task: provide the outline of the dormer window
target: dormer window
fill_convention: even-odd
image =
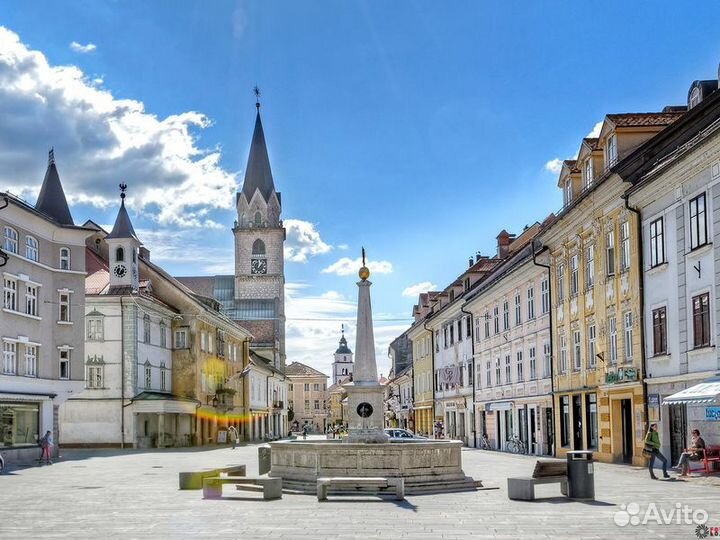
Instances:
[[[701,95],[700,88],[696,86],[692,91],[689,98],[688,106],[690,109],[696,106],[700,103],[701,99]]]
[[[565,187],[564,191],[565,199],[564,203],[566,206],[569,205],[572,200],[573,194],[572,187],[572,183],[571,179],[567,179],[565,183]]]
[[[116,262],[123,262],[124,260],[124,249],[121,247],[116,248],[115,257]]]
[[[607,168],[611,167],[616,164],[618,159],[616,135],[612,133],[607,139],[605,151],[605,159]]]
[[[593,179],[594,175],[592,157],[589,157],[585,164],[583,173],[584,175],[584,187],[587,188],[591,186],[594,178]]]

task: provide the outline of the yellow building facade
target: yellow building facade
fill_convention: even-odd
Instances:
[[[414,432],[429,436],[433,435],[434,413],[432,343],[432,333],[424,328],[423,322],[419,322],[412,326],[408,332],[408,338],[412,341],[413,353],[413,380],[414,400],[413,404],[414,416]]]

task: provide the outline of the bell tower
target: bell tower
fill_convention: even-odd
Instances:
[[[332,384],[336,384],[346,379],[352,375],[353,371],[353,354],[347,345],[347,341],[344,335],[344,326],[343,326],[338,348],[334,355],[333,369]]]
[[[138,254],[139,248],[142,244],[137,237],[124,204],[127,188],[127,184],[120,184],[121,205],[117,215],[113,229],[105,239],[109,248],[110,287],[129,287],[136,292],[139,287]]]

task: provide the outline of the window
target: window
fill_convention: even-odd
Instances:
[[[527,302],[528,320],[532,320],[535,318],[534,305],[534,286],[530,285],[527,291]]]
[[[652,311],[653,337],[653,353],[655,356],[667,354],[667,332],[666,311],[666,307],[662,307]]]
[[[69,248],[64,247],[60,249],[60,269],[65,270],[70,270],[70,252]]]
[[[457,340],[458,342],[462,341],[463,332],[462,331],[462,319],[461,319],[457,321]]]
[[[148,389],[152,387],[152,371],[151,366],[147,363],[146,362],[144,369],[144,376],[145,388]]]
[[[558,291],[558,301],[563,303],[564,299],[564,290],[565,268],[564,264],[560,264],[557,269]]]
[[[166,367],[164,363],[161,363],[160,368],[160,389],[164,391],[167,390],[167,371]]]
[[[59,379],[70,379],[70,349],[59,349]]]
[[[574,254],[570,260],[570,268],[571,272],[570,279],[570,293],[571,297],[577,296],[579,287],[578,272],[578,261],[579,257],[578,254]]]
[[[37,447],[40,438],[39,429],[39,404],[30,402],[0,402],[0,433],[4,434],[0,441],[0,448],[6,447],[23,446],[32,446]]]
[[[701,97],[700,88],[696,86],[692,91],[690,95],[688,107],[690,109],[696,106],[700,103],[701,99]]]
[[[520,294],[518,291],[515,296],[515,324],[516,326],[521,324],[521,299]]]
[[[588,364],[589,368],[594,369],[596,366],[596,326],[593,324],[588,326],[587,332],[588,338]]]
[[[450,345],[453,345],[455,341],[454,337],[454,333],[455,327],[454,323],[453,323],[449,325]]]
[[[593,165],[592,156],[590,156],[585,163],[583,172],[584,178],[584,187],[587,188],[591,186],[593,181],[594,174],[593,169]]]
[[[88,318],[86,323],[87,327],[87,339],[91,341],[103,341],[104,337],[104,321],[102,317]]]
[[[550,308],[549,279],[544,278],[541,283],[541,302],[542,314],[546,314],[549,312]]]
[[[213,337],[211,333],[208,333],[208,338],[207,336],[208,342],[208,351],[209,353],[213,353],[213,349],[214,345],[213,344],[214,342]]]
[[[505,383],[508,384],[512,382],[511,369],[511,357],[509,354],[505,356],[505,379],[506,377]]]
[[[175,349],[184,349],[188,347],[187,333],[187,329],[179,329],[175,330],[174,337],[174,345]]]
[[[487,309],[484,313],[484,334],[485,338],[488,338],[490,334],[490,315],[488,310]]]
[[[500,358],[496,358],[495,366],[496,376],[496,385],[500,385],[502,384],[501,375]]]
[[[254,216],[254,222],[256,226],[260,226],[261,225],[262,217],[260,212],[256,212]]]
[[[33,316],[38,316],[38,304],[37,300],[38,292],[38,288],[37,286],[26,284],[26,295],[25,310],[26,314]]]
[[[616,317],[608,317],[609,337],[609,342],[610,364],[617,364],[617,332]]]
[[[570,415],[569,396],[561,396],[560,400],[561,406],[561,413],[560,417],[561,423],[561,446],[565,447],[569,447],[570,435]]]
[[[207,347],[207,336],[205,332],[201,332],[200,337],[201,337],[200,344],[200,348],[202,352],[206,351]]]
[[[709,293],[705,293],[692,298],[693,320],[693,343],[695,348],[710,346],[710,321],[709,298]]]
[[[633,336],[633,321],[632,312],[625,312],[624,315],[624,343],[625,361],[628,362],[632,361],[633,353],[633,346],[632,342]]]
[[[606,272],[609,277],[615,274],[615,250],[614,231],[607,231],[606,238]]]
[[[534,346],[529,348],[529,360],[530,376],[530,380],[534,380],[537,378],[536,355],[536,350]]]
[[[565,206],[569,205],[572,201],[573,196],[572,183],[571,179],[567,179],[565,183],[565,191],[564,189],[565,203],[564,201]]]
[[[468,382],[468,386],[472,386],[473,385],[474,375],[474,366],[472,362],[471,362],[467,364]]]
[[[565,335],[561,335],[560,338],[560,373],[567,373],[567,339]]]
[[[31,377],[37,377],[37,346],[29,345],[25,345],[25,375]]]
[[[59,292],[59,322],[70,322],[70,292]]]
[[[510,325],[509,320],[509,304],[507,300],[506,299],[503,303],[503,329],[504,331],[508,330]]]
[[[440,339],[439,334],[439,330],[436,330],[435,333],[435,352],[439,352]]]
[[[615,134],[613,134],[608,137],[605,151],[606,169],[616,164],[618,159],[617,150],[617,143]]]
[[[320,406],[320,404],[319,400],[314,400],[314,408],[315,410],[319,410]]]
[[[661,217],[650,223],[650,266],[655,267],[664,263],[665,262],[664,241],[664,235],[663,218]]]
[[[472,335],[472,330],[471,317],[469,316],[465,318],[466,322],[466,337],[470,338]]]
[[[17,371],[16,352],[16,343],[12,342],[3,342],[3,374],[11,375],[15,375]]]
[[[124,249],[121,247],[117,247],[115,253],[115,258],[116,262],[123,262],[124,260]]]
[[[4,249],[5,251],[17,254],[18,252],[18,236],[17,231],[10,227],[5,226],[4,229]]]
[[[446,325],[444,328],[443,326],[443,340],[444,348],[447,348],[449,344],[448,335],[448,329]]]
[[[476,316],[474,321],[475,325],[475,342],[479,342],[481,338],[480,329],[480,318]],[[487,330],[485,336],[487,339]],[[487,323],[487,318],[486,320],[486,325]]]
[[[151,325],[150,316],[146,313],[143,318],[143,328],[144,344],[150,344],[151,338],[150,331],[151,333]]]
[[[492,385],[492,381],[491,374],[492,370],[491,365],[491,361],[487,361],[486,364],[486,387],[491,387]]]
[[[573,342],[574,346],[573,351],[573,370],[579,371],[581,367],[581,335],[580,331],[576,330],[573,334]]]
[[[320,385],[316,383],[314,384],[313,385],[313,391],[319,391],[320,389]]]
[[[626,221],[621,224],[620,234],[621,244],[621,266],[622,272],[630,268],[630,254],[629,231],[629,223],[630,222]]]
[[[524,374],[523,355],[523,351],[517,351],[516,355],[517,373],[517,381],[520,382],[524,381]]]
[[[499,332],[499,307],[496,305],[494,308],[493,314],[494,320],[494,334],[498,334]]]
[[[166,325],[164,321],[160,321],[160,345],[163,349],[167,347],[167,330]]]
[[[30,236],[26,236],[26,253],[25,255],[27,259],[37,262],[39,257],[38,242],[34,237]]]
[[[5,277],[4,280],[3,308],[8,310],[17,311],[17,281],[12,278]]]
[[[305,401],[304,399],[304,408],[305,410],[309,410],[310,406],[310,402],[307,398]]]
[[[103,388],[103,372],[104,366],[95,362],[90,361],[87,366],[86,385],[87,388]]]
[[[596,449],[598,446],[598,426],[597,403],[597,394],[588,394],[586,397],[587,423],[587,440],[589,449]]]
[[[551,373],[551,347],[549,343],[544,343],[543,347],[544,361],[544,377],[550,377]]]
[[[310,390],[310,384],[308,383],[304,383],[304,390],[305,392],[309,392]]]
[[[589,290],[593,288],[594,284],[594,276],[595,272],[594,259],[594,245],[590,245],[586,248],[585,271],[586,285],[586,289]]]
[[[693,249],[705,245],[707,241],[706,203],[705,193],[703,193],[690,201],[690,247]]]

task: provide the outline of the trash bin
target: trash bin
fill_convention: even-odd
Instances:
[[[567,455],[568,497],[572,499],[587,500],[594,500],[595,496],[594,483],[593,451],[569,451]]]
[[[268,446],[259,446],[258,449],[258,466],[259,474],[262,475],[270,472],[271,468],[271,448]]]

